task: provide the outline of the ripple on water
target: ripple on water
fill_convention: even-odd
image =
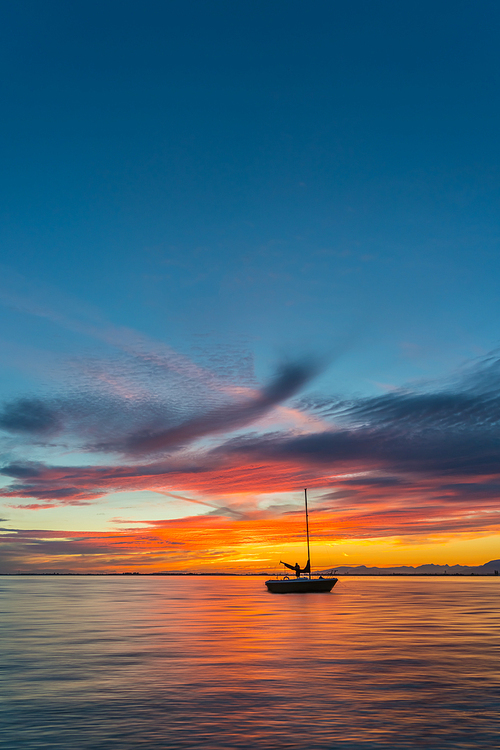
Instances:
[[[500,746],[498,712],[500,689],[498,578],[342,578],[331,594],[269,595],[260,578],[78,577],[1,577],[2,700],[0,747],[20,749],[191,748],[339,749],[402,748],[492,748]]]

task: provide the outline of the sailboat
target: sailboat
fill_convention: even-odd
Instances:
[[[305,507],[306,529],[308,560],[306,566],[301,570],[299,564],[291,565],[287,563],[282,563],[288,568],[295,571],[296,576],[295,578],[285,575],[280,578],[266,580],[265,584],[268,590],[273,593],[297,593],[320,592],[330,592],[339,579],[334,577],[328,578],[321,577],[313,578],[311,573],[310,556],[309,526],[308,519],[307,488],[304,491]]]

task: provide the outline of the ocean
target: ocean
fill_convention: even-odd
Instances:
[[[451,749],[500,747],[500,581],[498,577],[342,577],[330,594],[269,594],[261,577],[33,576],[4,576],[0,578],[1,676],[0,747],[12,750],[83,750],[190,749],[385,750],[403,748]]]

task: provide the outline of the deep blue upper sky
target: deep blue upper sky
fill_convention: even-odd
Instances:
[[[498,345],[500,256],[499,251],[499,6],[497,2],[314,1],[227,2],[27,1],[3,2],[0,28],[2,177],[1,198],[2,295],[9,304],[0,313],[6,368],[0,379],[5,396],[38,388],[34,352],[50,350],[67,355],[92,349],[92,337],[39,311],[48,307],[70,317],[82,306],[117,326],[128,326],[187,354],[216,362],[224,346],[253,353],[260,380],[282,356],[344,354],[322,377],[329,391],[375,391],[378,383],[399,385],[411,379],[436,377]],[[13,293],[25,302],[12,304]]]

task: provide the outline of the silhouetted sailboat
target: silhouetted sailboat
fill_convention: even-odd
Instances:
[[[286,575],[281,578],[271,579],[264,582],[270,592],[275,593],[296,593],[319,592],[330,592],[339,579],[335,578],[325,578],[321,576],[312,579],[310,560],[309,526],[308,519],[307,489],[305,489],[305,508],[307,545],[308,559],[305,567],[302,570],[297,562],[294,566],[288,563],[282,563],[287,568],[295,572],[295,578]]]

